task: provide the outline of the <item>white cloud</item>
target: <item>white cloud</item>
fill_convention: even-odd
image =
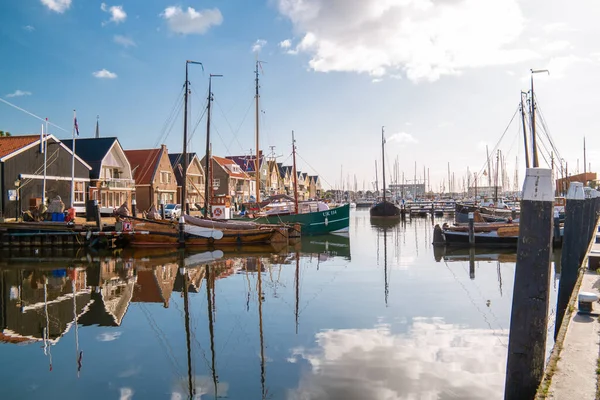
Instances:
[[[125,388],[120,388],[120,395],[119,399],[122,400],[131,400],[133,396],[134,392],[134,390],[128,387],[123,387]]]
[[[114,42],[127,48],[128,47],[133,47],[137,46],[137,45],[134,40],[128,37],[121,35],[114,35],[113,40]]]
[[[192,7],[188,7],[184,12],[180,6],[170,6],[165,9],[163,13],[159,14],[166,20],[171,31],[185,35],[190,34],[204,34],[213,26],[217,26],[221,24],[223,20],[221,12],[216,8],[197,11]]]
[[[279,43],[279,47],[286,50],[290,48],[292,44],[290,39],[285,39]]]
[[[547,52],[551,53],[563,51],[572,48],[572,46],[570,42],[566,40],[557,40],[559,41],[550,42],[546,44],[542,47],[545,52]]]
[[[29,32],[31,32],[35,30],[35,28],[34,27],[30,25],[27,25],[23,27],[23,29]]]
[[[108,342],[113,341],[118,339],[122,332],[108,332],[97,335],[96,339],[99,341],[104,342]]]
[[[538,57],[533,51],[518,47],[518,39],[524,28],[525,21],[517,0],[492,0],[483,2],[479,0],[447,0],[435,1],[391,0],[334,1],[330,0],[278,0],[279,12],[291,20],[296,31],[304,36],[295,49],[310,55],[309,67],[316,71],[347,71],[370,74],[375,77],[401,72],[413,81],[434,81],[445,75],[460,74],[464,69],[496,65],[511,64]]]
[[[405,145],[408,144],[414,144],[418,143],[417,139],[412,135],[408,133],[404,132],[399,132],[393,134],[387,138],[386,137],[386,142],[394,142]]]
[[[102,25],[106,25],[109,22],[113,22],[117,24],[124,22],[127,18],[127,14],[124,10],[122,6],[112,6],[108,7],[105,3],[101,3],[101,10],[105,12],[110,13],[111,16],[108,22],[103,22]]]
[[[41,0],[41,3],[47,7],[51,10],[56,12],[59,13],[63,13],[68,9],[70,8],[72,0]]]
[[[454,126],[454,123],[451,121],[443,121],[439,123],[438,123],[437,127],[440,128],[445,128]]]
[[[545,33],[567,32],[573,32],[578,31],[578,29],[570,27],[564,22],[553,22],[555,23],[550,23],[543,26],[543,29]]]
[[[97,71],[93,72],[93,76],[97,78],[109,79],[113,79],[117,78],[117,74],[109,71],[105,69],[104,69]]]
[[[310,367],[301,377],[297,388],[290,390],[286,399],[291,400],[324,398],[353,400],[364,399],[486,399],[495,398],[504,391],[507,332],[468,328],[445,323],[440,318],[430,319],[416,318],[406,334],[393,334],[388,326],[381,326],[371,329],[328,330],[316,334],[317,349],[298,348],[293,351],[294,358],[306,360]]]
[[[251,51],[254,53],[259,53],[262,49],[267,43],[267,41],[262,39],[257,39],[254,43],[251,48]]]
[[[10,98],[15,97],[28,96],[32,95],[32,93],[28,91],[24,91],[17,89],[15,92],[11,93],[5,95],[5,97]]]

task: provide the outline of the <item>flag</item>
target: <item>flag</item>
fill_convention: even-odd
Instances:
[[[79,136],[79,131],[78,126],[77,119],[78,118],[74,117],[74,129],[77,136]]]

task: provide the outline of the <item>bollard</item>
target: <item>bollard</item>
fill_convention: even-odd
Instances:
[[[474,213],[469,211],[468,216],[468,225],[469,245],[474,247],[475,243],[474,226]]]
[[[100,206],[99,205],[97,201],[94,201],[94,212],[96,224],[98,231],[102,231],[101,216]]]
[[[560,328],[567,306],[578,276],[580,254],[583,238],[580,230],[583,217],[583,206],[585,199],[583,188],[583,184],[579,182],[571,182],[566,198],[564,232],[561,259],[561,274],[557,299],[557,307],[555,329],[554,336],[556,337]]]
[[[511,210],[511,218],[514,222],[516,220],[517,216],[516,208],[514,207],[512,207]]]
[[[181,216],[179,220],[179,243],[180,247],[185,247],[185,220],[183,216]]]
[[[137,217],[136,202],[135,198],[134,200],[133,198],[131,202],[132,208],[132,215],[133,217]]]
[[[597,294],[590,292],[580,292],[578,295],[578,312],[581,313],[588,314],[593,312],[593,303],[597,302],[599,298]]]
[[[561,240],[560,231],[560,215],[558,209],[554,208],[554,224],[553,243],[556,245],[560,244]]]
[[[524,182],[519,226],[520,230],[518,244],[510,327],[504,400],[533,399],[544,373],[549,292],[554,193],[552,182],[552,169],[528,168]]]
[[[161,199],[160,202],[160,209],[161,219],[165,220],[165,209],[164,200]]]

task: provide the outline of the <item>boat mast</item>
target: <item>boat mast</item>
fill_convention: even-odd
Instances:
[[[378,182],[378,175],[377,162],[375,159],[375,170],[376,176],[375,187],[376,195],[377,195],[379,191]]]
[[[296,251],[295,258],[296,263],[295,276],[295,333],[298,334],[299,309],[299,263],[300,255],[298,251]]]
[[[210,338],[211,356],[211,366],[213,382],[215,394],[215,398],[218,398],[218,383],[216,371],[215,346],[214,339],[214,332],[213,309],[213,303],[211,293],[214,294],[214,277],[211,277],[211,273],[214,268],[206,267],[206,283],[207,301],[209,329]]]
[[[530,168],[529,151],[528,141],[527,136],[527,132],[525,118],[525,109],[524,98],[525,92],[521,92],[521,104],[520,108],[521,108],[522,123],[523,135],[525,152],[525,156],[526,168]]]
[[[584,170],[584,174],[588,173],[587,172],[586,152],[586,146],[585,137],[584,135],[583,142],[583,158]],[[586,182],[587,184],[587,179],[585,176],[584,179]]]
[[[296,148],[295,143],[294,132],[292,129],[292,137],[293,159],[293,167],[294,189],[294,200],[295,212],[297,215],[298,211],[298,194],[297,179],[296,158]]]
[[[495,178],[494,198],[494,200],[497,206],[498,200],[498,176],[500,164],[499,165],[500,151],[498,148],[497,153],[496,165]]]
[[[188,64],[199,64],[203,67],[202,63],[189,60],[186,60],[185,71],[185,82],[184,105],[184,120],[183,133],[182,164],[182,176],[181,201],[181,215],[185,214],[185,208],[187,192],[187,171],[188,167],[187,146],[188,138],[187,140],[188,120],[188,99],[189,91],[188,68]]]
[[[385,171],[385,145],[384,130],[384,126],[382,126],[382,161],[383,189],[383,201],[385,204],[386,200],[386,192]]]
[[[257,263],[258,279],[258,303],[259,325],[260,352],[261,361],[260,363],[261,369],[261,393],[262,395],[261,399],[265,400],[266,396],[265,384],[266,378],[264,348],[263,322],[262,315],[262,303],[263,299],[262,288],[262,270],[261,259],[257,257],[256,259]]]
[[[206,143],[205,166],[205,191],[204,195],[205,199],[205,207],[204,218],[208,218],[210,215],[210,204],[212,181],[212,155],[210,137],[211,115],[211,105],[213,100],[212,87],[212,77],[221,77],[224,75],[216,74],[209,74],[209,83],[207,103],[207,114]],[[187,164],[187,156],[184,157]],[[184,178],[184,182],[187,183],[185,180]]]
[[[260,161],[259,138],[259,65],[260,61],[256,60],[255,79],[255,107],[256,141],[256,152],[255,169],[256,191],[256,202],[260,204]]]
[[[487,163],[488,169],[487,173],[488,177],[488,186],[490,186],[492,185],[491,178],[492,173],[490,165],[490,159],[489,154],[488,147],[486,144],[486,149]]]

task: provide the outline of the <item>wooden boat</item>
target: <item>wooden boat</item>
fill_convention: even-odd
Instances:
[[[383,180],[383,196],[381,201],[372,206],[370,210],[370,216],[378,218],[382,217],[395,218],[399,218],[401,215],[401,210],[394,203],[387,201],[386,196],[385,168],[385,144],[384,129],[382,126],[382,158]]]
[[[225,228],[219,231],[222,235],[212,235],[208,234],[201,236],[195,233],[192,225],[188,223],[184,225],[186,231],[184,235],[184,241],[185,247],[205,247],[216,248],[232,246],[241,246],[249,244],[269,244],[275,241],[287,240],[287,236],[276,227],[256,225],[256,227],[240,227],[239,224],[232,224],[232,228]],[[138,219],[131,219],[132,225],[132,234],[129,235],[129,244],[135,247],[142,247],[146,246],[159,247],[175,247],[180,246],[180,237],[179,226],[177,223]],[[226,224],[222,222],[210,221],[216,224]]]

